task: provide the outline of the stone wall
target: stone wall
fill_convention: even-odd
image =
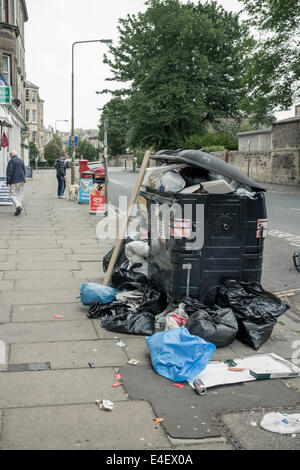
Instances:
[[[300,148],[300,116],[293,119],[282,121],[284,122],[279,122],[274,125],[272,131],[272,150],[278,149],[295,148]]]
[[[296,149],[276,150],[269,152],[250,152],[250,168],[249,177],[255,181],[260,182],[291,185],[300,184],[300,148]],[[248,169],[248,152],[229,152],[229,163],[231,164],[244,174],[247,175]]]

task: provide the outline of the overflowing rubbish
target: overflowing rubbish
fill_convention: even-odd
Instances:
[[[265,414],[260,423],[261,428],[271,432],[282,434],[293,434],[300,433],[300,414],[291,414],[275,412],[272,412]]]
[[[122,313],[111,315],[109,314],[102,317],[101,326],[107,330],[116,332],[121,333],[133,334],[138,335],[152,335],[154,332],[154,325],[155,319],[154,315],[148,312],[131,312],[124,309]]]
[[[116,289],[99,284],[93,283],[85,283],[80,286],[80,297],[81,301],[84,306],[89,306],[91,303],[98,302],[101,304],[106,304],[112,302],[115,298],[116,293]]]
[[[293,258],[294,264],[297,271],[300,272],[300,250],[294,253]]]
[[[114,407],[114,403],[108,400],[96,400],[96,404],[98,405],[101,410],[105,410],[112,411]]]
[[[159,423],[164,421],[164,418],[158,418],[156,419],[155,420],[155,425],[159,424]]]
[[[140,361],[135,359],[129,359],[127,363],[131,365],[135,365],[134,366],[138,365]]]
[[[121,382],[119,382],[111,386],[114,388],[116,388],[124,384]]]
[[[95,368],[95,364],[93,363],[88,363],[89,367],[91,368]]]
[[[60,315],[56,314],[58,315],[53,315],[54,318],[59,319],[64,318],[64,316],[62,315]]]
[[[289,305],[274,295],[264,290],[258,282],[240,283],[234,280],[227,280],[219,290],[218,299],[218,304],[225,307],[231,307],[235,314],[239,326],[237,338],[257,350],[268,340],[272,333],[274,327],[277,322],[277,318],[289,309]]]
[[[216,348],[212,343],[209,343],[199,337],[190,335],[189,331],[183,327],[157,333],[151,336],[146,338],[146,343],[150,352],[151,360],[154,369],[158,374],[175,382],[182,382],[194,377],[204,369],[207,365],[214,353]]]
[[[103,285],[91,283],[82,284],[80,288],[81,303],[89,308],[88,319],[100,318],[102,328],[119,333],[145,336],[153,367],[156,373],[174,382],[174,386],[182,389],[184,380],[200,395],[204,395],[209,387],[280,377],[300,376],[300,369],[274,354],[262,355],[222,362],[210,362],[216,349],[229,346],[236,338],[257,350],[268,340],[278,319],[289,307],[286,302],[263,289],[260,283],[262,271],[262,259],[267,223],[264,188],[241,173],[232,166],[204,151],[180,151],[164,150],[151,157],[162,166],[147,169],[145,164],[131,199],[136,198],[142,184],[139,198],[143,200],[144,214],[147,218],[147,231],[134,232],[136,228],[128,227],[131,211],[127,213],[126,228],[118,240],[115,249],[110,250],[103,258],[103,269],[106,274]],[[300,271],[299,252],[294,255],[295,268]],[[140,361],[129,358],[128,364],[136,366]],[[153,213],[156,224],[152,231],[150,217]],[[163,216],[165,208],[170,209],[167,222]],[[182,213],[170,210],[175,204]],[[118,347],[126,347],[125,343],[119,340]],[[116,380],[122,381],[121,374],[116,374]],[[120,381],[112,387],[123,385]],[[185,213],[187,205],[191,213]]]
[[[183,389],[184,387],[184,385],[182,384],[177,383],[173,383],[172,385],[178,388]]]
[[[238,324],[233,311],[231,308],[222,308],[216,305],[212,307],[203,307],[190,315],[186,327],[192,335],[196,335],[212,343],[218,348],[224,347],[232,343],[236,336],[238,331]]]
[[[264,354],[247,357],[243,359],[234,359],[223,362],[210,362],[205,369],[192,379],[188,381],[190,386],[194,389],[194,379],[200,380],[205,388],[213,387],[260,380],[265,380],[281,378],[287,378],[300,376],[300,369],[296,366],[288,361],[273,353],[268,354]]]
[[[186,325],[188,321],[188,316],[185,312],[185,304],[181,303],[177,309],[173,312],[171,312],[166,315],[165,328],[166,330],[170,330],[176,328],[181,327]]]

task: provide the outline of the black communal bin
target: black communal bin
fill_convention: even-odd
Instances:
[[[160,151],[151,157],[159,162],[185,164],[194,169],[194,173],[206,171],[212,181],[220,176],[228,182],[234,182],[236,191],[239,187],[246,188],[255,193],[253,198],[233,192],[229,194],[186,194],[163,192],[147,187],[139,194],[147,200],[149,257],[149,278],[159,290],[167,295],[169,302],[178,302],[188,293],[191,297],[199,299],[204,304],[211,305],[215,303],[219,287],[228,279],[246,282],[261,281],[265,230],[267,223],[267,217],[264,193],[265,189],[245,176],[232,166],[208,153],[201,151]]]

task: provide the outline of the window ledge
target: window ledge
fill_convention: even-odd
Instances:
[[[2,22],[0,22],[0,28],[5,28],[10,30],[14,32],[15,32],[17,38],[20,34],[20,32],[18,26],[13,25],[8,23]]]

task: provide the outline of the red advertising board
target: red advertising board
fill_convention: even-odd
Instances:
[[[105,185],[97,184],[96,184],[91,188],[90,193],[90,205],[89,210],[90,214],[98,214],[105,213],[106,211],[106,198]]]

